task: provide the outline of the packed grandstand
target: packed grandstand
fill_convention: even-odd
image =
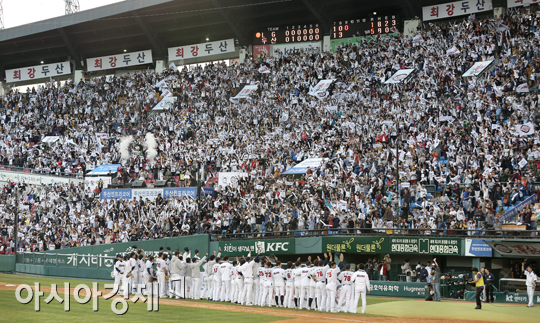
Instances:
[[[138,180],[150,185],[161,179],[182,187],[213,186],[214,194],[197,200],[190,197],[158,197],[154,199],[100,199],[101,191],[107,187],[57,183],[42,186],[13,181],[6,184],[0,194],[3,253],[14,251],[13,224],[16,212],[20,212],[19,250],[33,251],[203,233],[238,235],[324,234],[332,229],[355,235],[373,232],[396,234],[416,229],[421,234],[453,234],[466,229],[465,234],[505,234],[500,216],[537,192],[534,183],[539,181],[540,154],[538,130],[539,44],[538,12],[529,8],[513,8],[498,18],[466,17],[455,22],[425,23],[413,34],[366,39],[341,45],[331,52],[312,49],[247,56],[242,63],[212,64],[188,69],[174,66],[159,73],[144,71],[111,77],[87,77],[62,83],[53,81],[27,91],[7,90],[1,101],[0,162],[4,169],[80,178],[100,165],[121,164],[113,183],[121,186]],[[510,220],[535,231],[537,208],[530,204]],[[321,158],[320,164],[299,175],[282,174],[309,158]],[[493,61],[480,77],[462,77],[475,63]],[[157,114],[154,109],[167,90],[173,93],[175,104]],[[222,172],[246,173],[228,185],[219,185],[215,179]],[[404,69],[413,69],[406,82],[385,83],[393,74]],[[230,100],[247,85],[257,85],[257,90],[243,100]],[[333,80],[325,93],[317,97],[312,90],[322,80]],[[155,135],[155,152],[148,151],[148,134]],[[43,137],[63,137],[60,143],[45,143]],[[95,133],[109,134],[103,141],[96,138]],[[20,209],[16,200],[15,187],[19,188]],[[199,183],[196,179],[199,172],[205,176]]]

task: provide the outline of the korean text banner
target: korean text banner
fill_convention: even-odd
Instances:
[[[52,77],[71,74],[71,67],[70,62],[62,62],[60,63],[53,63],[20,68],[8,70],[6,70],[5,74],[7,82],[13,82],[26,81],[30,80],[47,78]]]
[[[390,242],[389,253],[421,254],[436,255],[461,255],[461,239],[445,238],[420,238],[405,237],[401,238],[390,238]]]
[[[523,6],[527,6],[535,3],[539,4],[539,0],[507,0],[507,7],[509,8]]]
[[[484,257],[492,257],[492,250],[491,246],[490,246],[482,240],[470,239],[466,239],[466,245],[465,256]]]
[[[492,4],[492,0],[467,0],[463,1],[459,1],[428,6],[422,8],[423,16],[423,21],[435,20],[440,19],[449,18],[457,16],[468,15],[480,12],[492,10],[493,8]],[[508,0],[513,1],[515,0]]]
[[[476,76],[482,73],[493,61],[494,60],[489,60],[491,61],[487,61],[477,62],[468,70],[461,76],[465,77]]]
[[[540,243],[536,242],[520,241],[510,241],[500,242],[488,241],[484,240],[487,244],[491,246],[497,253],[504,257],[528,257],[532,256],[537,257],[540,253]]]
[[[150,49],[142,51],[112,55],[100,57],[91,58],[87,59],[87,71],[95,71],[122,68],[139,65],[148,64],[153,62],[152,57],[152,53]]]
[[[295,239],[273,239],[271,240],[260,240],[262,241],[253,240],[233,241],[219,242],[219,246],[222,251],[222,256],[240,256],[242,255],[247,256],[250,252],[253,259],[259,251],[261,255],[268,256],[272,254],[279,255],[288,254],[292,255],[295,254]]]
[[[248,96],[256,91],[258,87],[258,85],[246,85],[234,98],[240,99],[247,98]]]
[[[234,39],[228,39],[224,40],[203,43],[190,45],[180,46],[176,47],[168,48],[168,53],[169,61],[194,58],[203,57],[226,53],[235,52],[235,48]]]
[[[322,237],[322,244],[323,252],[362,253],[388,253],[388,237]]]

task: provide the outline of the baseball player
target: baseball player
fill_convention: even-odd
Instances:
[[[238,274],[238,268],[239,262],[235,259],[232,263],[231,272],[231,286],[230,301],[233,303],[237,303],[237,284],[236,286]]]
[[[121,283],[125,268],[125,265],[122,259],[122,255],[117,253],[116,257],[116,261],[114,265],[114,279],[115,277],[114,286],[114,290],[118,292],[120,288],[120,283]]]
[[[325,260],[319,260],[319,267],[316,272],[317,284],[317,295],[316,299],[317,299],[318,310],[323,311],[325,310],[326,300],[326,271],[330,268],[328,264],[330,260],[325,252]]]
[[[218,257],[216,259],[216,263],[213,267],[214,284],[213,287],[213,301],[214,301],[218,302],[219,300],[221,288],[221,275],[220,270],[221,264],[220,265],[221,259],[222,258]]]
[[[258,288],[256,296],[256,305],[261,306],[262,306],[261,302],[263,297],[262,296],[264,289],[265,274],[266,266],[266,260],[264,256],[263,256],[261,260],[261,262],[260,266],[257,271],[257,274],[259,278],[258,284]]]
[[[196,256],[192,258],[191,268],[192,274],[191,273],[192,281],[192,298],[195,299],[201,299],[201,295],[200,288],[201,290],[200,282],[201,284],[200,279],[201,275],[200,266],[205,263],[208,253],[201,259],[199,260],[198,254],[198,250],[195,250]]]
[[[302,270],[300,261],[296,261],[296,267],[294,271],[294,296],[295,308],[299,308],[300,304],[301,284],[301,276]]]
[[[351,304],[350,311],[352,313],[357,313],[357,308],[360,296],[362,300],[362,313],[365,313],[366,307],[366,289],[369,294],[370,292],[370,282],[368,274],[364,271],[364,267],[363,263],[358,265],[358,270],[352,275],[351,280],[354,284],[354,300]]]
[[[166,263],[164,259],[164,255],[161,251],[158,255],[158,259],[156,260],[157,268],[158,291],[158,293],[159,297],[164,298],[166,297],[166,280],[168,280],[168,273],[166,267]]]
[[[144,295],[152,295],[153,291],[152,287],[153,283],[153,270],[154,256],[149,256],[147,262],[146,260],[143,276],[143,280],[145,284],[145,287],[144,285],[145,290]]]
[[[145,267],[145,256],[144,254],[140,254],[138,255],[137,268],[137,274],[136,274],[138,278],[137,285],[137,293],[142,294],[142,290],[145,285],[144,275]]]
[[[336,313],[335,304],[337,288],[337,280],[340,269],[337,267],[336,262],[330,261],[329,266],[331,267],[327,270],[326,275],[327,284],[326,287],[326,310],[327,312],[331,311],[332,313]]]
[[[343,304],[347,304],[344,311],[346,313],[350,311],[351,293],[352,281],[352,277],[354,273],[350,271],[350,264],[345,265],[345,271],[343,271],[339,274],[338,279],[342,285],[340,293],[338,304],[338,312],[342,308]]]
[[[131,283],[131,273],[133,269],[132,264],[130,260],[130,255],[126,254],[125,256],[124,254],[124,273],[122,276],[122,289],[124,297],[126,300],[129,298],[129,294]]]
[[[311,264],[310,270],[308,275],[310,279],[309,291],[308,306],[308,310],[313,309],[317,309],[316,294],[317,280],[316,276],[316,272],[319,266],[319,262],[320,261],[316,260]],[[315,303],[314,305],[314,301],[315,299]]]
[[[292,308],[293,307],[292,302],[294,291],[294,271],[292,268],[293,264],[290,260],[287,264],[287,268],[284,272],[284,276],[286,281],[285,290],[285,301],[284,306],[288,308]]]
[[[137,283],[138,271],[137,259],[137,255],[135,252],[131,252],[130,255],[129,263],[130,267],[130,271],[128,273],[129,276],[128,281],[128,286],[130,287],[128,290],[128,295],[130,291],[133,295],[134,294],[136,293]]]
[[[261,266],[259,255],[253,260],[254,264],[252,269],[253,275],[252,298],[252,303],[256,305],[257,305],[257,299],[259,291],[260,283],[259,269]]]
[[[305,265],[301,267],[301,291],[299,296],[300,300],[300,302],[299,309],[308,308],[309,308],[305,302],[306,299],[309,298],[310,285],[311,281],[309,274],[311,269],[310,270],[311,261],[308,260]]]
[[[213,291],[214,275],[213,268],[216,263],[215,259],[216,259],[215,251],[214,250],[214,255],[210,256],[209,260],[204,267],[205,269],[206,278],[205,289],[205,295],[208,301],[213,299]],[[218,254],[218,257],[220,257],[220,254]]]
[[[272,307],[273,299],[272,301],[273,291],[273,284],[272,269],[273,265],[270,261],[266,261],[266,268],[264,271],[264,282],[263,284],[264,288],[262,296],[261,305],[263,307],[266,303],[268,307]]]
[[[174,256],[173,256],[169,266],[171,275],[170,280],[170,286],[169,295],[171,298],[174,296],[179,299],[185,296],[182,287],[182,281],[181,277],[182,271],[186,265],[182,262],[183,258],[180,254],[180,250],[176,250]]]
[[[251,254],[248,254],[248,258],[245,258],[245,262],[240,264],[239,272],[243,278],[243,290],[240,297],[240,302],[248,306],[253,305],[253,299],[254,273],[253,269],[258,260],[259,255],[257,255],[255,259],[251,261]],[[243,259],[242,258],[241,263]]]
[[[185,294],[186,292],[185,299],[192,298],[193,289],[192,282],[192,267],[191,258],[186,258],[188,259],[185,259],[186,264],[184,268],[184,273],[185,287]]]
[[[224,302],[228,302],[230,300],[231,286],[232,266],[233,265],[228,262],[229,258],[229,256],[225,256],[222,261],[220,265],[221,284],[220,301]]]
[[[274,280],[275,298],[276,305],[279,307],[284,307],[285,284],[285,272],[281,267],[281,262],[277,259],[276,264],[276,265],[272,272],[272,276]]]

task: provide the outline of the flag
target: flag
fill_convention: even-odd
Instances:
[[[413,37],[413,42],[424,42],[423,37],[419,34]]]
[[[178,71],[178,70],[177,66],[173,63],[172,62],[169,66],[169,69],[172,69],[174,71]]]
[[[496,96],[500,97],[503,96],[503,93],[501,89],[494,84],[493,87],[494,91],[496,95]]]
[[[371,31],[370,30],[366,30],[363,32],[367,35],[371,34]]]
[[[516,87],[516,92],[519,93],[528,93],[529,91],[527,83],[523,83]]]
[[[446,51],[447,55],[459,54],[460,53],[459,48],[458,50],[456,46],[453,46],[453,47],[449,49]]]
[[[240,98],[232,97],[229,99],[231,103],[237,104],[239,103],[239,99]]]
[[[509,27],[506,25],[502,23],[499,23],[498,26],[498,31],[504,31],[509,30]]]
[[[259,72],[264,74],[266,73],[270,73],[270,71],[268,67],[264,65],[260,65],[262,66],[258,69]]]
[[[516,128],[517,133],[521,136],[526,136],[531,135],[535,133],[534,126],[535,125],[531,122],[529,122],[524,124],[515,126]]]
[[[155,87],[162,89],[166,89],[168,87],[166,82],[164,81],[166,80],[163,80],[161,81],[157,83],[156,83]]]
[[[324,100],[327,96],[328,98],[329,93],[328,91],[321,91],[316,93],[316,97],[321,100]]]

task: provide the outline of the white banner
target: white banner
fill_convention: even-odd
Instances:
[[[509,8],[523,6],[529,6],[529,5],[537,3],[537,4],[540,3],[540,1],[538,0],[507,0],[507,7]]]
[[[465,77],[476,76],[482,73],[493,61],[491,60],[489,61],[476,62],[469,70],[468,70],[461,76]]]
[[[174,104],[174,100],[175,98],[169,90],[165,90],[162,94],[162,98],[159,102],[152,110],[160,111],[163,110],[167,110],[171,108]]]
[[[154,87],[160,88],[162,91],[167,89],[168,87],[168,86],[165,80],[163,80],[161,81],[157,83],[156,83]]]
[[[227,40],[222,40],[203,43],[168,48],[168,56],[170,61],[184,59],[196,58],[209,56],[221,54],[226,53],[235,52],[235,48],[234,39],[225,39]]]
[[[335,79],[326,79],[318,82],[315,86],[316,87],[310,88],[309,94],[314,96],[318,96],[317,93],[326,91],[330,85]]]
[[[517,133],[521,136],[525,136],[534,134],[535,130],[534,129],[534,124],[531,122],[529,122],[524,124],[515,126],[516,128]]]
[[[169,69],[171,69],[175,71],[179,71],[178,70],[177,66],[173,63],[172,62],[169,66]]]
[[[152,51],[150,50],[141,51],[100,57],[91,58],[87,59],[87,71],[96,71],[112,69],[121,68],[152,63]]]
[[[238,181],[240,178],[244,178],[248,176],[248,173],[244,172],[220,172],[218,175],[218,185],[220,188],[224,188],[227,186],[231,186],[235,188],[238,186]]]
[[[71,65],[69,61],[67,62],[45,64],[33,66],[7,70],[5,72],[6,82],[13,82],[26,81],[30,80],[47,78],[52,77],[71,74]]]
[[[424,41],[423,37],[419,34],[413,37],[413,42],[424,42]]]
[[[45,136],[47,137],[43,137],[41,141],[45,143],[53,143],[59,140],[60,140],[60,136]]]
[[[403,82],[414,70],[415,69],[403,69],[396,72],[396,73],[385,82],[385,84],[395,84]]]
[[[19,182],[23,182],[27,184],[40,185],[46,185],[58,183],[82,183],[83,179],[65,177],[49,176],[30,173],[25,173],[6,171],[0,171],[0,182],[9,182],[11,181],[19,183]]]
[[[516,87],[516,92],[519,93],[528,93],[529,91],[527,83],[523,83]]]
[[[440,116],[439,119],[440,122],[444,122],[447,121],[451,123],[452,122],[455,120],[454,117],[450,116]]]
[[[327,91],[320,91],[322,92],[317,92],[315,96],[319,99],[322,100],[324,100],[327,96],[328,98],[329,92]]]
[[[427,21],[448,18],[465,15],[469,15],[480,12],[492,10],[493,8],[492,4],[492,0],[466,0],[464,1],[459,1],[428,6],[422,8],[423,16],[423,21]]]
[[[262,65],[258,70],[259,72],[264,74],[266,73],[270,73],[270,71],[268,67],[264,65]]]
[[[300,50],[316,49],[317,53],[321,51],[322,45],[320,41],[316,42],[298,43],[286,44],[272,45],[271,53],[273,56],[276,51],[277,51],[282,53],[288,55]]]
[[[111,177],[109,176],[95,176],[93,177],[85,177],[84,184],[85,182],[85,188],[90,188],[90,192],[91,190],[93,192],[96,187],[98,187],[98,184],[99,180],[103,180],[103,189],[109,188],[108,187],[108,185],[111,184]]]
[[[108,133],[95,133],[96,139],[99,145],[102,146],[106,143],[104,142],[109,138]]]
[[[453,48],[448,49],[446,53],[448,54],[446,55],[451,55],[458,54],[460,53],[459,48],[458,50],[456,46],[451,47]]]
[[[246,85],[234,98],[240,99],[245,98],[249,97],[248,96],[256,91],[258,87],[258,85]]]

